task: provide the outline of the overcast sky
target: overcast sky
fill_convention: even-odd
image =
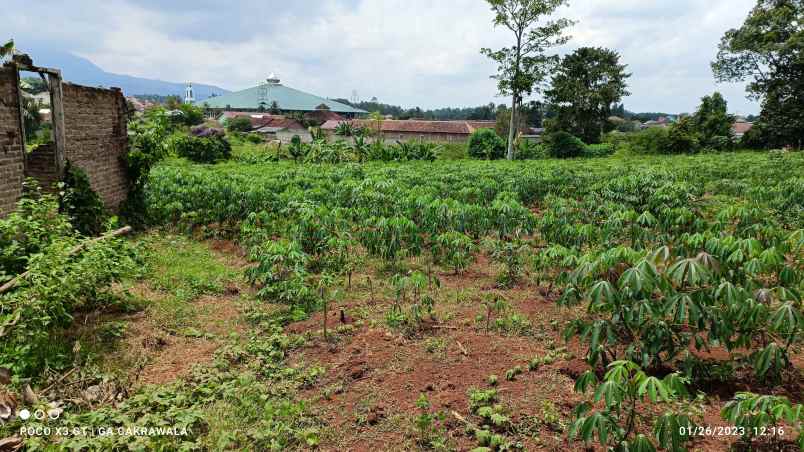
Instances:
[[[274,71],[286,85],[328,97],[350,97],[355,90],[363,101],[375,96],[382,102],[410,107],[471,106],[508,100],[496,96],[495,82],[488,77],[496,67],[478,53],[481,47],[497,48],[511,43],[506,29],[492,29],[492,14],[484,0],[300,0],[289,1],[155,0],[75,0],[68,2],[48,0],[5,0],[0,15],[3,33],[15,38],[18,47],[48,46],[86,57],[106,71],[165,80],[214,84],[232,90],[248,88]],[[754,113],[759,107],[746,99],[743,85],[715,85],[709,65],[723,32],[741,24],[756,0],[570,0],[570,6],[561,10],[562,16],[578,21],[571,30],[572,40],[558,51],[562,54],[581,46],[601,46],[616,49],[633,75],[629,81],[631,96],[625,99],[626,107],[634,111],[690,112],[701,97],[717,89],[725,95],[733,112]]]

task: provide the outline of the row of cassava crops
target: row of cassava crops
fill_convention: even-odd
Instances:
[[[586,314],[568,323],[564,336],[581,339],[591,370],[577,379],[578,391],[594,390],[590,402],[577,407],[570,433],[590,443],[608,444],[619,450],[682,449],[696,434],[694,417],[678,403],[689,399],[687,389],[732,381],[737,373],[748,375],[756,389],[797,382],[801,374],[790,362],[800,350],[804,319],[800,294],[804,284],[804,160],[803,154],[734,153],[730,154],[585,161],[495,162],[446,162],[399,164],[294,165],[290,164],[197,166],[171,160],[153,170],[147,188],[149,215],[154,224],[214,225],[216,230],[238,235],[258,265],[248,272],[263,297],[308,310],[322,305],[322,284],[330,284],[339,273],[352,273],[363,253],[382,260],[391,271],[404,272],[404,257],[432,255],[432,262],[459,272],[472,264],[478,252],[487,252],[502,266],[500,286],[516,285],[523,265],[560,293],[560,305],[586,305]],[[722,412],[747,442],[782,424],[800,433],[803,407],[784,397],[740,392]],[[639,410],[637,402],[664,403],[664,415],[651,419],[652,434],[639,428],[653,410]],[[706,360],[689,351],[726,350],[728,360]],[[792,432],[775,438],[795,439]]]

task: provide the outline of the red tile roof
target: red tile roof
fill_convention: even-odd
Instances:
[[[272,115],[267,113],[251,112],[225,111],[222,115],[220,120],[231,119],[238,117],[247,117],[251,121],[252,129],[256,129],[264,127],[295,129],[305,129],[300,123],[293,119],[280,115]]]
[[[344,118],[337,113],[329,110],[315,110],[317,111],[308,112],[304,114],[305,119],[319,121],[323,123],[330,120],[338,121],[342,121]]]
[[[468,135],[478,128],[494,128],[494,121],[439,121],[417,120],[384,120],[380,123],[382,132],[391,133],[397,132],[406,133],[440,134]],[[376,127],[376,122],[371,120],[352,120],[351,123],[355,125],[370,128]],[[334,130],[343,121],[329,120],[320,127],[324,130]]]
[[[735,122],[732,126],[732,131],[736,134],[744,134],[751,130],[753,126],[753,123],[743,122]]]

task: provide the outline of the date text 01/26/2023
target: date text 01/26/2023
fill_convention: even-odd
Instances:
[[[748,428],[739,426],[683,426],[679,428],[679,433],[683,435],[696,436],[751,436],[755,437],[770,436],[785,436],[785,431],[784,427],[776,426]]]

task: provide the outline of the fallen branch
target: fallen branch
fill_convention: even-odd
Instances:
[[[110,238],[116,237],[130,233],[132,230],[131,226],[126,226],[98,237],[85,241],[71,249],[67,256],[70,256],[77,253],[87,246]],[[13,288],[29,274],[29,270],[24,272],[5,284],[0,289],[0,294],[1,294]]]
[[[77,370],[78,370],[78,367],[75,367],[66,373],[62,375],[54,382],[48,386],[44,389],[39,392],[43,394],[44,394],[58,384],[65,380],[66,378]]]

